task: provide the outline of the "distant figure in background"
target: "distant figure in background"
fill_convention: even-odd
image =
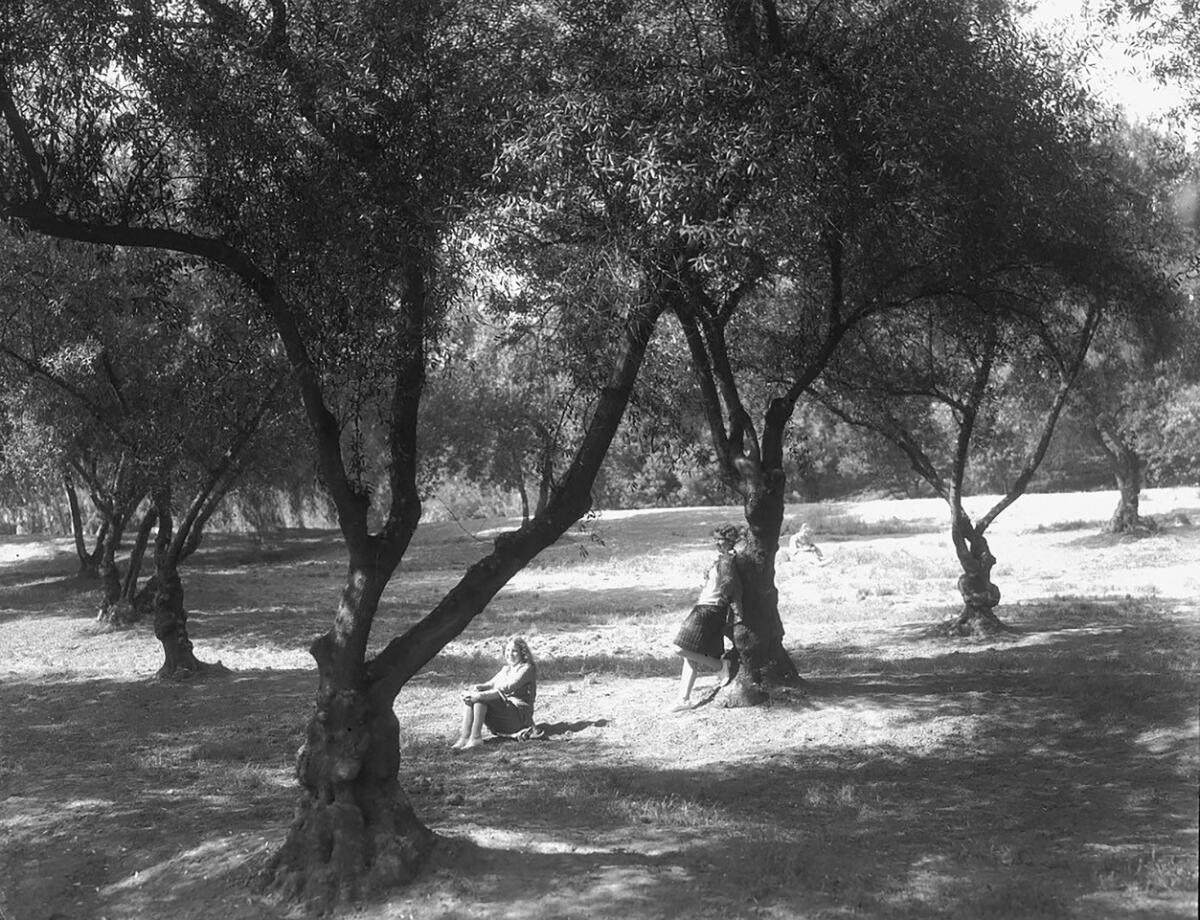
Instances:
[[[802,522],[797,531],[789,538],[788,547],[789,560],[795,560],[802,552],[812,553],[820,563],[824,563],[824,557],[820,549],[812,540],[810,525],[806,522]]]
[[[451,747],[457,750],[473,748],[483,743],[482,728],[486,725],[492,733],[499,735],[514,735],[533,728],[533,708],[536,696],[537,673],[534,659],[526,641],[519,637],[512,637],[505,643],[503,655],[505,664],[489,681],[475,685],[461,696],[464,706],[459,736]]]
[[[676,652],[683,659],[678,699],[671,709],[675,712],[691,708],[691,694],[699,668],[721,672],[717,686],[723,686],[729,682],[730,661],[723,656],[725,635],[730,629],[735,605],[741,601],[741,584],[734,562],[734,549],[741,533],[737,526],[729,524],[715,528],[712,534],[719,556],[708,569],[703,587],[695,605],[681,626],[675,639]]]

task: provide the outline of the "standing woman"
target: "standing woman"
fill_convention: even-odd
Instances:
[[[463,694],[464,710],[458,739],[450,747],[458,750],[472,748],[484,743],[480,732],[485,724],[493,734],[511,735],[533,727],[533,707],[536,696],[536,665],[528,645],[522,637],[511,637],[504,646],[504,665],[491,680],[474,686]]]
[[[734,549],[741,533],[737,525],[725,524],[714,529],[712,535],[719,555],[707,571],[704,585],[695,605],[681,626],[675,640],[676,652],[683,659],[678,699],[671,711],[680,711],[691,707],[690,697],[699,668],[720,672],[718,687],[729,683],[729,661],[723,657],[724,637],[733,612],[733,605],[741,600],[741,586],[734,562]]]

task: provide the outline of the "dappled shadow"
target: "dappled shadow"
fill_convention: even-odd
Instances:
[[[0,620],[20,618],[30,613],[75,617],[85,610],[94,615],[96,604],[91,601],[99,596],[99,578],[80,576],[79,561],[74,552],[47,546],[45,540],[40,538],[7,537],[1,541],[7,553],[6,560],[0,564]]]
[[[52,577],[36,580],[23,575],[8,584],[0,587],[0,621],[22,618],[29,615],[76,618],[82,615],[94,616],[99,606],[101,595],[101,587],[96,579],[73,576],[67,577]]]
[[[446,864],[471,874],[473,897],[486,909],[564,897],[614,916],[659,912],[699,886],[706,901],[738,908],[803,906],[807,912],[854,910],[877,917],[1059,917],[1079,911],[1077,900],[1102,896],[1106,877],[1134,878],[1154,896],[1187,898],[1194,884],[1196,746],[1194,679],[1189,673],[1143,671],[1151,652],[1114,667],[1109,637],[1083,634],[1060,636],[1057,646],[1002,649],[997,655],[1033,655],[1019,673],[1005,674],[994,661],[973,669],[954,650],[912,664],[922,673],[823,679],[816,705],[862,702],[905,709],[912,720],[927,722],[968,711],[976,727],[965,743],[920,753],[888,745],[782,744],[770,756],[685,769],[650,769],[635,761],[592,761],[591,751],[555,746],[510,746],[508,758],[455,761],[468,787],[492,790],[476,799],[493,826],[527,828],[533,844],[472,846],[452,852]],[[743,838],[731,832],[747,814],[758,815],[774,830]],[[1157,848],[1171,877],[1160,883],[1148,855]],[[1063,655],[1093,659],[1065,674],[1055,667]],[[1093,916],[1121,917],[1127,908],[1107,902]],[[1181,916],[1170,905],[1152,916]]]
[[[875,635],[872,645],[807,646],[793,653],[817,702],[865,700],[874,708],[903,710],[913,722],[941,715],[978,714],[982,730],[1067,733],[1090,726],[1126,740],[1144,733],[1145,725],[1158,720],[1179,724],[1194,714],[1195,675],[1190,669],[1163,666],[1163,643],[1185,656],[1200,652],[1200,635],[1194,627],[1163,613],[1161,602],[1097,599],[1052,600],[1025,603],[1010,611],[1015,629],[987,643],[946,638],[932,642],[923,624],[895,629],[897,640],[935,645],[936,654],[890,659],[881,656]],[[1048,703],[1049,723],[1037,715],[1032,702]]]
[[[146,882],[157,865],[179,872],[194,860],[180,857],[179,842],[227,839],[229,835],[257,835],[286,826],[294,800],[292,768],[312,693],[312,674],[305,671],[238,672],[218,681],[6,679],[0,686],[0,707],[7,715],[0,727],[0,816],[22,818],[6,826],[10,842],[0,854],[0,874],[13,917],[84,917],[117,916],[104,907],[104,888],[118,882],[127,885],[144,872]],[[244,863],[244,847],[238,847],[236,866]]]
[[[926,655],[885,662],[870,645],[836,644],[794,650],[798,662],[820,665],[808,677],[810,715],[889,713],[921,725],[969,715],[969,735],[917,750],[887,743],[814,743],[782,734],[775,750],[689,767],[658,768],[612,740],[605,717],[541,723],[545,742],[497,742],[453,758],[442,743],[405,734],[401,778],[420,815],[436,828],[478,826],[480,841],[444,839],[429,871],[403,898],[408,899],[463,873],[476,911],[553,916],[556,902],[571,916],[666,916],[669,904],[694,904],[697,892],[718,914],[798,910],[898,918],[1124,916],[1119,904],[1083,911],[1108,876],[1151,878],[1138,862],[1155,847],[1172,860],[1194,849],[1195,673],[1180,664],[1194,658],[1195,630],[1154,606],[1085,598],[1020,604],[1014,640],[987,644],[945,639]],[[9,680],[0,686],[3,813],[23,816],[4,864],[12,904],[44,903],[46,916],[102,916],[128,901],[134,878],[162,879],[152,899],[164,915],[174,898],[212,898],[243,890],[249,867],[281,839],[293,806],[293,760],[312,701],[311,670],[242,672],[220,682]],[[627,664],[613,656],[545,658],[545,672],[562,675],[594,665],[614,673]],[[445,672],[478,668],[478,658],[438,656]],[[422,904],[421,917],[458,917],[457,907]],[[894,629],[895,642],[916,642],[923,623]],[[239,894],[239,902],[270,918],[275,908]],[[727,713],[731,730],[751,714]]]
[[[318,560],[344,561],[346,557],[344,543],[339,532],[335,530],[322,530],[295,529],[272,532],[262,536],[234,533],[206,534],[200,546],[186,562],[187,567],[199,570],[210,569],[237,569],[259,565],[287,565]]]
[[[1176,541],[1187,543],[1200,542],[1200,527],[1193,523],[1181,524],[1165,519],[1158,531],[1138,531],[1116,534],[1101,530],[1093,530],[1065,543],[1065,547],[1085,549],[1101,549],[1133,543],[1165,544]],[[1190,521],[1200,520],[1200,508],[1190,508],[1185,512]]]
[[[818,753],[788,752],[761,764],[734,763],[705,769],[648,771],[636,765],[594,766],[571,757],[568,778],[546,777],[545,787],[586,791],[576,802],[505,797],[491,810],[499,826],[532,826],[533,837],[567,842],[572,852],[539,851],[538,847],[480,847],[449,854],[449,867],[470,874],[473,899],[496,908],[568,895],[585,906],[593,898],[606,916],[640,916],[648,907],[672,904],[699,885],[705,901],[760,907],[803,904],[807,912],[850,906],[873,917],[1049,917],[1062,915],[1073,900],[1096,889],[1098,878],[1167,837],[1186,848],[1192,828],[1190,795],[1177,776],[1152,759],[1122,751],[1091,764],[1058,751],[967,757],[861,756],[865,752],[837,749]],[[742,839],[727,832],[746,811],[773,815],[774,834]],[[631,821],[644,829],[636,846],[613,847],[613,836]],[[648,827],[639,820],[638,808],[652,819]],[[1070,874],[1046,871],[1071,864]],[[639,870],[631,877],[620,871],[623,866]]]

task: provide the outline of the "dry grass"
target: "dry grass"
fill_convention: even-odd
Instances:
[[[707,529],[738,516],[733,508],[604,514],[545,553],[400,694],[402,779],[423,818],[443,836],[432,866],[413,887],[345,913],[363,920],[586,917],[1189,918],[1196,914],[1196,822],[1200,537],[1193,526],[1173,526],[1154,538],[1121,540],[1097,534],[1114,498],[1092,495],[1026,497],[1001,518],[992,541],[1010,634],[992,641],[947,641],[935,627],[955,607],[953,562],[937,505],[915,501],[798,507],[827,556],[823,567],[806,557],[780,568],[779,583],[788,644],[808,682],[808,693],[762,709],[664,713],[678,671],[668,644],[707,563]],[[288,917],[294,914],[248,884],[287,826],[293,802],[291,771],[315,682],[305,647],[327,624],[340,587],[343,557],[331,534],[305,534],[259,544],[236,538],[213,539],[186,578],[197,652],[234,669],[229,679],[166,684],[151,680],[159,655],[149,631],[107,632],[92,625],[91,595],[73,580],[67,543],[12,538],[0,547],[0,912],[4,920]],[[515,631],[528,635],[543,668],[537,715],[551,736],[543,742],[489,744],[469,755],[451,756],[445,746],[457,705],[453,688],[492,671],[501,638]],[[380,644],[420,615],[487,546],[492,521],[472,537],[451,523],[426,527],[381,608],[376,634]],[[1149,494],[1148,513],[1196,512],[1200,494],[1181,490]]]

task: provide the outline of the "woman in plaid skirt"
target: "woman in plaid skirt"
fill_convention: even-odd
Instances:
[[[675,638],[676,653],[683,659],[679,688],[679,697],[671,711],[678,711],[691,708],[690,696],[696,679],[698,668],[721,672],[717,687],[724,686],[729,680],[729,661],[723,657],[724,639],[734,604],[740,601],[741,586],[734,562],[734,548],[741,534],[738,526],[727,524],[716,527],[712,533],[719,555],[706,574],[705,584],[695,605],[681,626]]]

